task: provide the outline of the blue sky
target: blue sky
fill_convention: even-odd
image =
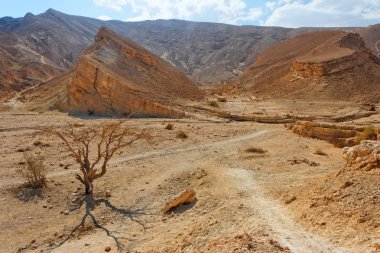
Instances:
[[[129,21],[137,21],[151,19],[168,19],[172,18],[199,21],[218,22],[241,25],[263,25],[293,27],[312,26],[322,27],[329,26],[366,26],[371,24],[380,23],[380,0],[266,0],[141,0],[62,0],[58,1],[50,0],[14,0],[2,5],[0,11],[0,16],[22,17],[28,12],[38,14],[52,8],[65,13],[103,19],[115,19]]]

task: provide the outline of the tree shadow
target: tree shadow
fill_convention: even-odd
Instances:
[[[81,231],[86,231],[85,223],[88,218],[95,227],[105,232],[107,236],[112,238],[116,245],[118,252],[127,250],[126,245],[122,242],[125,240],[132,241],[136,239],[119,236],[117,231],[112,231],[106,228],[99,223],[94,215],[91,211],[94,211],[96,206],[103,204],[113,212],[119,214],[123,218],[127,218],[132,221],[138,224],[145,231],[146,227],[142,221],[139,218],[143,216],[152,215],[147,208],[142,208],[138,209],[134,207],[139,203],[132,204],[130,208],[126,209],[114,206],[108,199],[103,198],[95,200],[92,196],[88,195],[83,195],[81,199],[75,204],[71,210],[72,211],[80,209],[85,205],[85,212],[79,224],[71,230],[70,234],[62,241],[57,245],[54,246],[53,249],[61,246],[71,238],[74,238],[76,234]]]

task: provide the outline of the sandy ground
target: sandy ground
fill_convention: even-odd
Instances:
[[[95,183],[95,200],[91,201],[83,195],[83,187],[73,178],[77,168],[60,142],[37,129],[42,126],[64,127],[66,121],[78,123],[82,128],[93,126],[113,119],[93,118],[75,118],[59,113],[5,113],[0,113],[0,200],[0,252],[105,252],[106,247],[111,246],[110,252],[352,252],[380,252],[380,212],[375,208],[379,206],[380,181],[379,174],[356,174],[344,173],[337,180],[336,175],[345,167],[340,150],[323,141],[303,138],[290,132],[281,124],[273,125],[248,122],[234,122],[188,119],[174,120],[152,119],[130,119],[124,125],[139,131],[144,129],[150,133],[153,139],[149,142],[142,140],[118,153],[110,164],[109,172]],[[27,149],[44,157],[49,170],[49,186],[41,191],[21,187],[22,180],[15,171],[22,166],[22,155]],[[338,207],[346,202],[334,201],[335,205],[317,205],[316,209],[310,204],[315,198],[325,192],[334,195],[342,182],[348,176],[358,178],[357,188],[351,188],[353,192],[344,194],[343,201],[359,201],[363,210],[372,210],[372,214],[366,216],[368,221],[358,225],[355,209],[352,216],[344,216]],[[163,214],[161,210],[166,203],[187,189],[194,189],[198,199],[195,203],[178,208],[169,214]],[[280,103],[272,107],[266,102],[267,111],[288,111],[290,107]],[[224,105],[232,112],[242,106],[249,111],[261,109],[230,103]],[[175,137],[178,130],[184,130],[189,137],[183,140]],[[252,147],[264,149],[265,153],[252,153],[245,150]],[[174,123],[174,130],[164,129],[168,122]],[[318,148],[328,154],[324,156],[314,154]],[[105,198],[105,190],[111,190],[112,197]],[[335,104],[330,107],[335,110],[338,106],[345,112],[344,106]]]

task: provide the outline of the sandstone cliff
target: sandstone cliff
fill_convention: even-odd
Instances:
[[[195,84],[182,73],[169,64],[135,43],[125,38],[119,36],[107,28],[101,28],[95,38],[96,42],[83,53],[76,68],[76,74],[68,86],[68,107],[71,112],[80,112],[84,113],[130,115],[132,113],[136,115],[167,117],[180,117],[184,115],[180,110],[172,108],[189,100],[195,100],[201,98],[202,94]]]

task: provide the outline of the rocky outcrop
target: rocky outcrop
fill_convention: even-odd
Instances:
[[[302,77],[306,78],[315,76],[318,77],[325,75],[325,68],[324,64],[317,62],[301,62],[295,61],[292,65],[291,70],[292,68],[293,75]]]
[[[145,116],[176,117],[183,117],[184,113],[145,99],[143,97],[138,91],[134,91],[127,83],[123,83],[119,81],[114,77],[108,74],[104,71],[92,65],[87,61],[83,59],[79,63],[77,69],[77,73],[72,82],[68,87],[69,101],[68,100],[69,106],[71,112],[82,112],[92,114],[103,114],[101,115],[114,114],[125,116],[127,116],[131,114]]]
[[[343,149],[343,157],[346,161],[348,166],[356,170],[363,170],[368,171],[374,169],[380,169],[380,141],[362,141],[360,144],[349,148],[347,147]]]
[[[86,50],[80,59],[76,69],[76,74],[68,87],[68,106],[70,111],[94,114],[103,114],[126,115],[162,117],[184,117],[184,112],[173,108],[187,100],[201,98],[202,94],[193,82],[180,72],[170,65],[135,43],[125,38],[119,36],[107,28],[101,28],[96,37],[96,43]]]
[[[367,131],[368,131],[368,128],[359,127],[347,125],[339,125],[327,123],[321,123],[309,121],[298,121],[287,126],[293,132],[302,136],[307,137],[315,138],[327,141],[333,144],[338,147],[342,147],[351,146],[357,145],[363,138],[367,137],[362,135]],[[377,132],[377,138],[380,139],[380,129],[375,129],[375,136]],[[371,138],[372,136],[366,136]]]

